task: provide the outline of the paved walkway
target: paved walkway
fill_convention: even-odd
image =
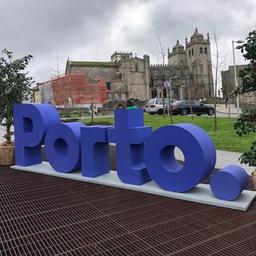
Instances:
[[[239,158],[241,155],[241,153],[217,150],[217,159],[216,163],[215,168],[220,169],[228,165],[233,164],[239,165],[243,167],[248,172],[246,173],[251,174],[255,169],[255,167],[249,167],[249,166],[244,164],[240,164]],[[178,160],[180,160],[184,161],[184,159],[183,155],[179,149],[178,149],[176,150],[175,151],[175,155]]]
[[[226,107],[225,104],[217,104],[216,107],[216,112],[218,117],[236,117],[238,116],[237,111],[237,107],[236,109],[235,105],[231,104],[230,105]],[[213,103],[208,105],[213,107],[214,107]],[[241,113],[241,109],[239,109],[239,113]],[[205,104],[207,105],[209,104]]]
[[[241,155],[241,153],[217,150],[217,161],[216,168],[220,168],[225,166],[229,164],[236,164],[240,165],[246,169],[249,175],[250,174],[255,170],[255,167],[249,167],[249,166],[244,164],[240,164],[239,158]]]

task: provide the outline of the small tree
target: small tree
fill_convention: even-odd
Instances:
[[[250,32],[248,37],[246,38],[246,42],[236,48],[240,49],[245,59],[250,61],[246,69],[240,71],[239,75],[242,79],[242,85],[234,90],[234,94],[238,95],[239,94],[243,94],[251,92],[256,92],[256,29],[255,31]],[[240,136],[253,132],[254,134],[256,131],[256,108],[252,109],[248,109],[244,110],[237,120],[234,126],[236,133]],[[251,146],[248,152],[243,153],[240,159],[241,163],[247,163],[251,166],[256,166],[256,141],[254,141]]]
[[[6,133],[3,137],[6,139],[6,143],[9,144],[11,143],[11,134],[12,136],[11,127],[13,124],[13,107],[15,103],[20,103],[25,100],[28,100],[31,94],[31,90],[30,87],[32,82],[32,78],[28,76],[27,72],[25,70],[29,62],[32,57],[31,55],[25,56],[19,59],[12,59],[13,53],[5,49],[1,51],[0,62],[0,125],[1,125],[6,127]]]

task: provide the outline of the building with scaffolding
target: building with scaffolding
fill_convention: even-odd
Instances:
[[[97,106],[101,106],[107,102],[107,97],[108,91],[103,80],[88,81],[87,76],[82,73],[69,73],[71,74],[61,76],[51,80],[47,82],[38,84],[40,93],[41,95],[42,103],[53,103],[59,107],[74,107],[79,108],[88,107],[92,103],[96,104]]]
[[[74,73],[82,73],[87,75],[89,81],[102,80],[105,82],[105,87],[109,90],[108,95],[108,100],[121,100],[125,101],[130,98],[135,98],[139,99],[143,101],[147,100],[150,96],[149,90],[150,82],[150,73],[149,56],[145,55],[141,58],[133,56],[132,52],[114,52],[111,56],[111,61],[107,62],[95,61],[74,61],[68,60],[66,64],[66,75]]]

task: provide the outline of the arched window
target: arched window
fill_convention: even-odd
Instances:
[[[191,51],[189,49],[189,57],[191,57]]]
[[[194,53],[193,49],[192,48],[192,50],[191,52],[193,57]]]
[[[203,53],[203,49],[204,48],[200,47],[200,53]]]
[[[204,48],[204,53],[207,54],[207,47]]]

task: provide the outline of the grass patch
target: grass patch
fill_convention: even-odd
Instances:
[[[206,116],[194,116],[193,120],[191,116],[173,116],[174,124],[181,123],[191,123],[196,125],[204,129],[209,135],[213,140],[215,144],[217,149],[221,150],[237,152],[243,152],[248,151],[252,142],[256,140],[256,134],[251,134],[240,137],[235,133],[233,126],[236,119],[234,118],[229,118],[221,117],[217,118],[217,122],[218,128],[217,132],[214,131],[214,118]],[[154,130],[162,126],[171,124],[170,118],[157,115],[153,115],[145,114],[144,119],[145,125],[152,126]],[[98,118],[96,117],[93,124],[114,124],[114,117]],[[83,123],[92,125],[91,120],[89,119],[80,119]]]

